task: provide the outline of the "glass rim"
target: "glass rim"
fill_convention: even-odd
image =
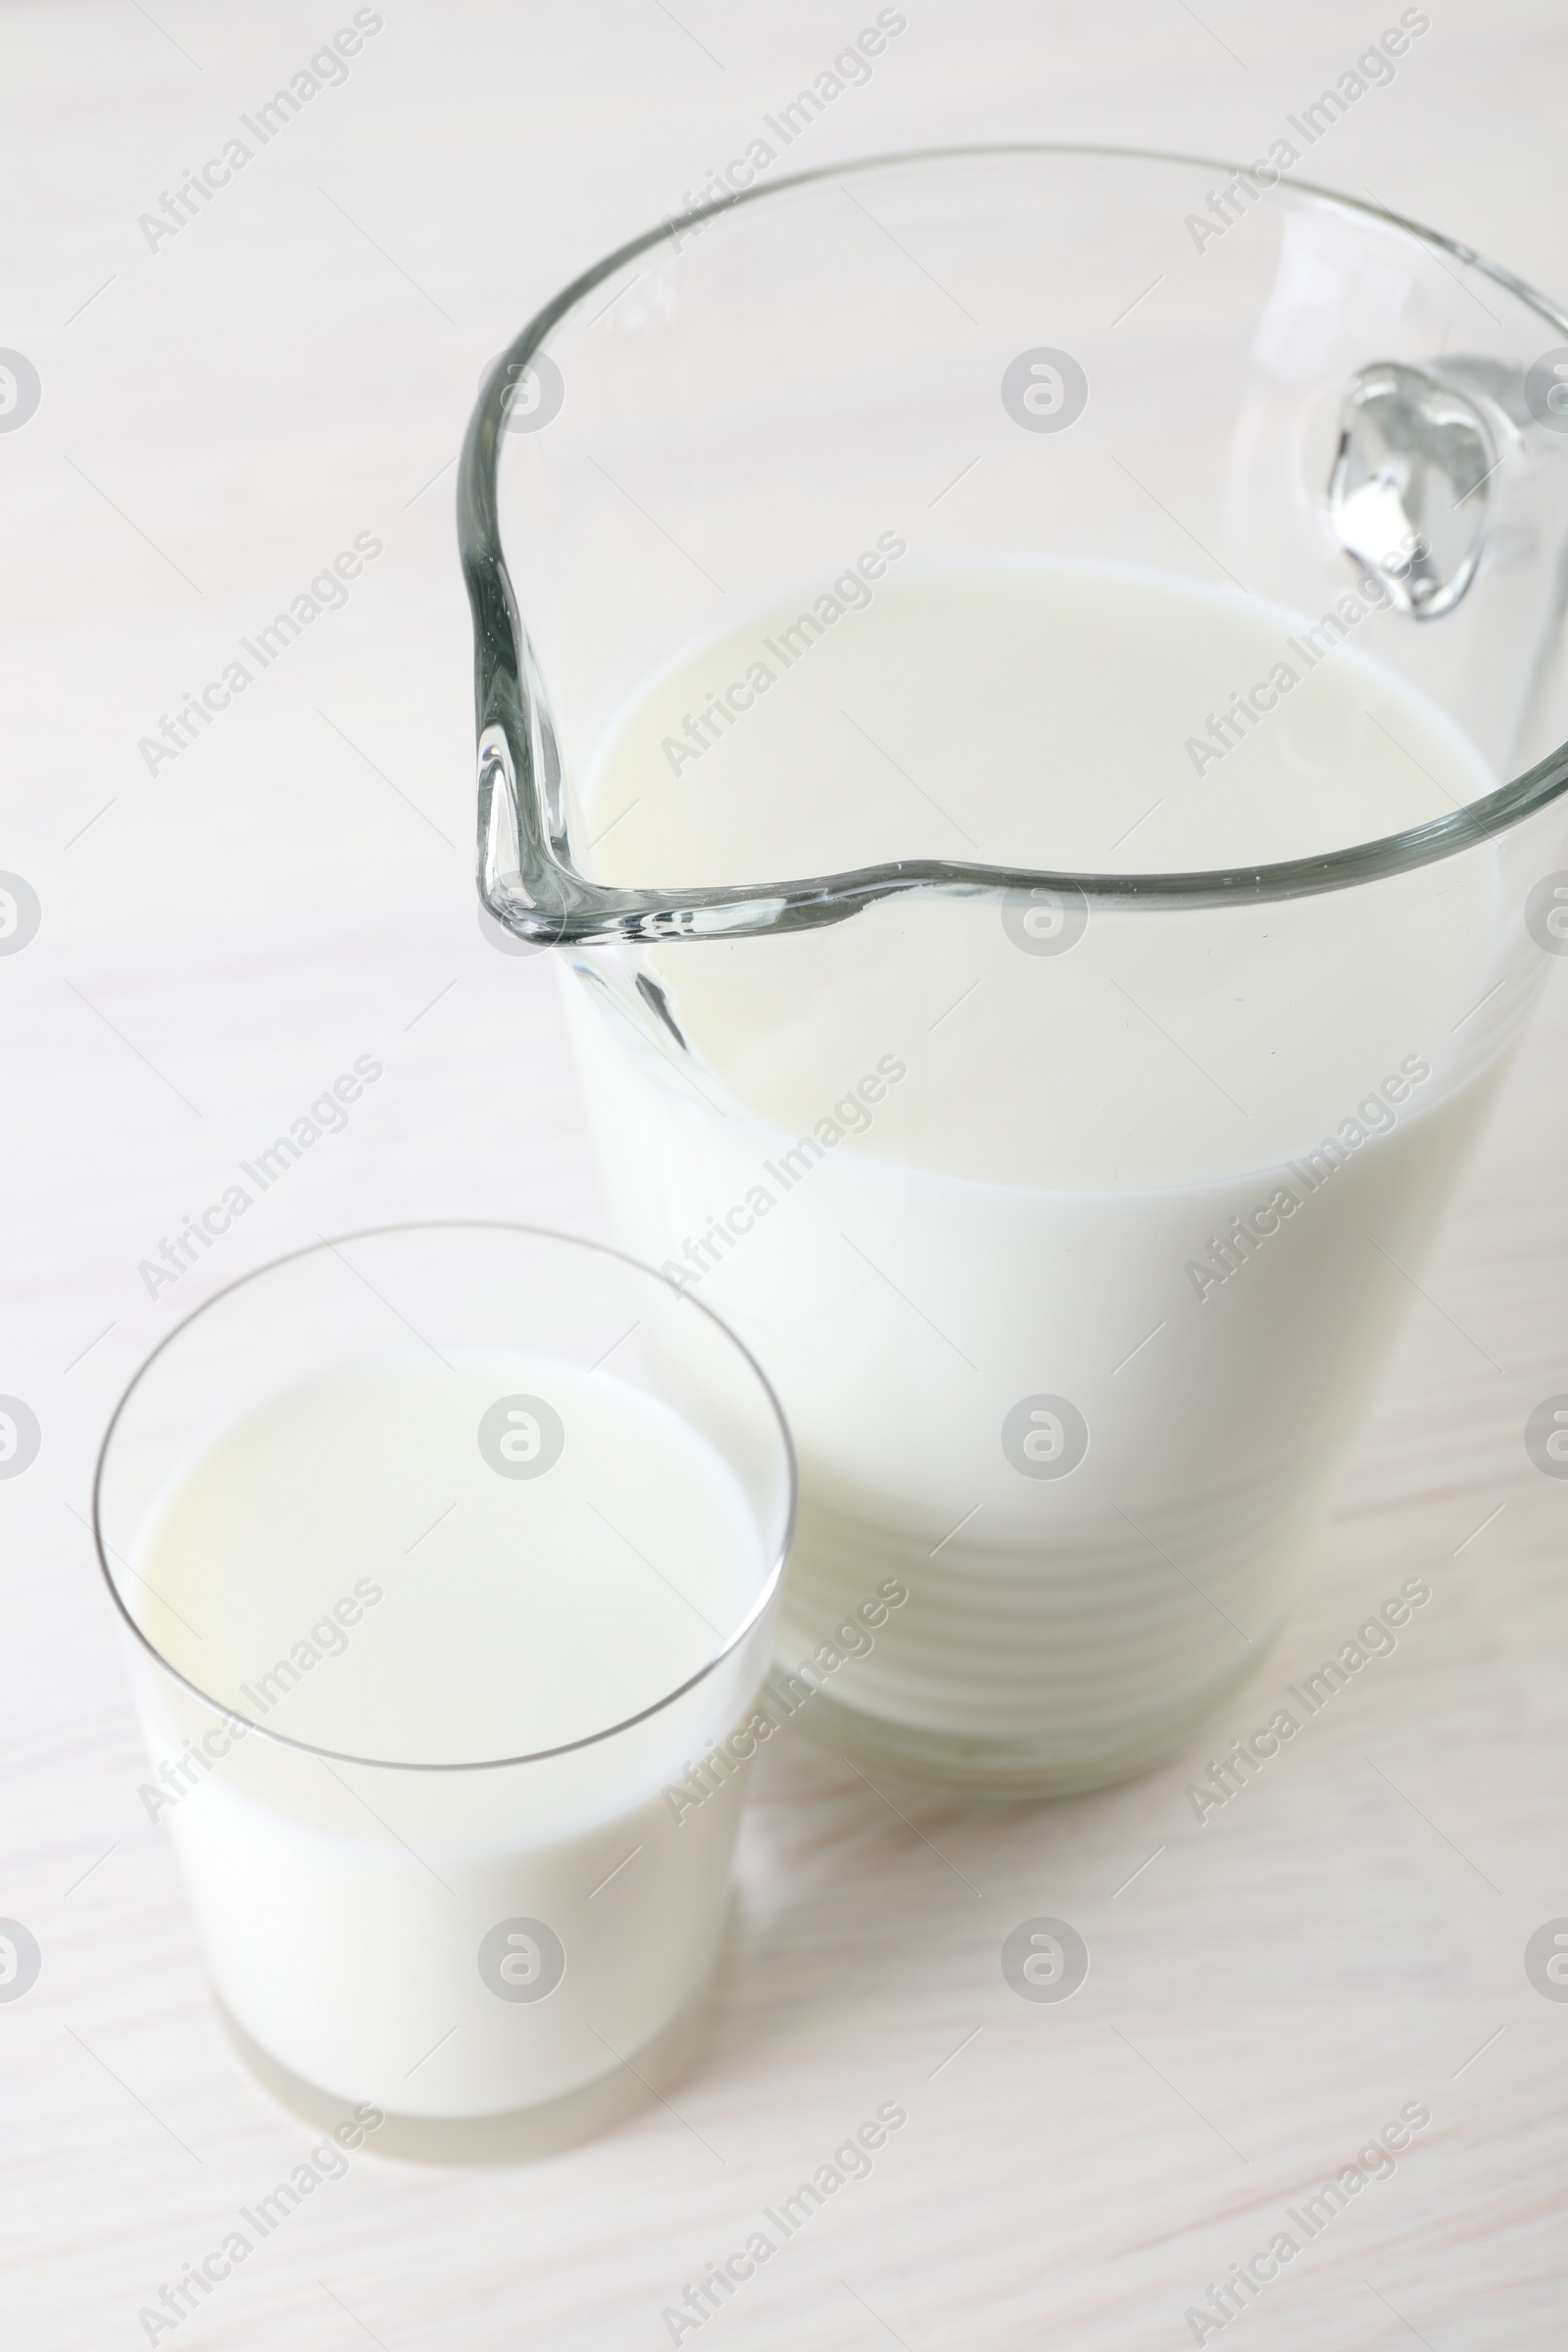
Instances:
[[[538,311],[497,359],[469,419],[459,463],[457,512],[460,551],[473,622],[478,770],[478,889],[484,907],[518,937],[545,946],[776,934],[844,920],[879,901],[913,896],[979,900],[1046,890],[1100,909],[1200,908],[1273,903],[1391,878],[1480,845],[1544,808],[1568,789],[1568,742],[1493,792],[1421,825],[1325,854],[1276,862],[1165,873],[1104,874],[936,859],[906,859],[773,883],[676,888],[612,886],[588,880],[572,858],[564,817],[553,817],[536,758],[535,678],[500,536],[497,483],[508,372],[531,360],[556,325],[629,261],[722,215],[835,177],[924,164],[1015,157],[1084,157],[1186,167],[1236,175],[1250,167],[1178,151],[1074,142],[980,142],[894,151],[817,167],[697,205],[622,244],[571,280]],[[1366,218],[1383,221],[1481,271],[1568,340],[1568,315],[1513,273],[1468,246],[1399,213],[1291,173],[1281,184]]]
[[[746,1343],[709,1306],[652,1266],[612,1246],[540,1226],[484,1218],[434,1218],[398,1221],[328,1236],[264,1262],[224,1285],[173,1326],[138,1364],[115,1404],[98,1450],[91,1491],[91,1529],[98,1565],[122,1621],[159,1669],[225,1721],[241,1723],[273,1743],[333,1761],[381,1770],[446,1774],[501,1770],[543,1762],[594,1746],[654,1718],[695,1689],[739,1648],[768,1611],[778,1592],[795,1530],[799,1496],[798,1467],[792,1435],[773,1386]],[[372,1757],[335,1749],[274,1730],[218,1699],[173,1666],[131,1613],[111,1568],[102,1522],[103,1486],[112,1441],[127,1406],[151,1367],[195,1322],[247,1286],[299,1260],[332,1251],[346,1244],[388,1236],[460,1230],[523,1235],[615,1260],[664,1287],[678,1302],[697,1308],[750,1366],[769,1409],[781,1444],[786,1477],[786,1509],[776,1555],[759,1593],[736,1630],[697,1671],[643,1709],[580,1739],[510,1756],[447,1762]]]

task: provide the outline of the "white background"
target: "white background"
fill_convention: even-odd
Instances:
[[[307,2143],[235,2071],[212,2019],[168,1842],[136,1801],[142,1760],[82,1518],[100,1427],[136,1360],[202,1295],[317,1233],[416,1214],[501,1215],[594,1231],[600,1219],[545,959],[504,956],[480,938],[473,900],[470,644],[454,545],[452,464],[482,367],[558,283],[670,210],[876,15],[865,3],[599,0],[578,8],[380,1],[385,29],[195,220],[151,252],[137,220],[351,17],[351,8],[61,1],[0,10],[5,264],[0,337],[39,368],[42,406],[0,445],[4,521],[0,862],[37,889],[43,927],[0,971],[0,1390],[26,1398],[44,1429],[39,1459],[0,1491],[0,1908],[40,1939],[40,1982],[0,2013],[0,2245],[9,2337],[37,2351],[144,2343],[137,2311],[289,2169]],[[757,1773],[736,1935],[708,2053],[673,2104],[545,2167],[445,2175],[358,2158],[164,2343],[321,2351],[658,2346],[663,2309],[886,2099],[910,2116],[876,2163],[700,2332],[736,2352],[1190,2344],[1184,2311],[1408,2100],[1434,2117],[1409,2152],[1224,2333],[1263,2352],[1335,2345],[1520,2352],[1562,2343],[1568,2014],[1525,1983],[1525,1937],[1568,1906],[1564,1838],[1567,1490],[1533,1470],[1520,1438],[1530,1406],[1568,1384],[1560,989],[1527,1048],[1412,1319],[1298,1620],[1206,1740],[1133,1786],[1072,1804],[987,1810],[871,1787],[800,1740],[776,1740]],[[1251,158],[1400,12],[1395,2],[1289,11],[1254,1],[905,4],[909,28],[792,151],[792,163],[964,138],[1101,139]],[[1568,296],[1568,24],[1551,0],[1431,0],[1432,30],[1313,152],[1312,174],[1446,228],[1559,297]],[[1182,1788],[1412,1572],[1433,1581],[1433,1605],[1245,1796],[1200,1830]],[[137,1264],[364,1053],[385,1078],[180,1284],[149,1299]],[[137,741],[363,530],[385,554],[195,745],[149,776]],[[997,1966],[1005,1932],[1040,1911],[1069,1917],[1095,1954],[1089,1985],[1061,2009],[1018,2002]]]

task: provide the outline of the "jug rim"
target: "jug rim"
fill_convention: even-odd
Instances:
[[[834,178],[922,164],[1023,157],[1084,157],[1183,166],[1236,177],[1250,167],[1180,151],[1086,142],[1008,141],[928,146],[834,162],[695,205],[620,245],[568,282],[536,313],[493,363],[467,425],[456,478],[459,542],[474,633],[478,800],[478,890],[483,906],[519,938],[535,944],[573,945],[772,934],[841,921],[883,900],[913,896],[993,899],[1052,893],[1062,904],[1101,909],[1196,909],[1287,901],[1391,878],[1477,847],[1548,805],[1568,789],[1568,741],[1492,792],[1442,816],[1374,840],[1304,858],[1204,870],[1107,874],[930,858],[907,858],[774,883],[639,888],[595,882],[574,861],[564,813],[551,808],[540,693],[499,534],[498,477],[508,379],[539,351],[553,327],[607,279],[643,254],[738,209]],[[1292,173],[1291,190],[1388,224],[1484,273],[1568,340],[1568,314],[1509,270],[1469,246],[1387,207]]]

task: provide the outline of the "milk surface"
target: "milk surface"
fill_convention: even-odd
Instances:
[[[673,1411],[614,1378],[552,1359],[460,1360],[450,1372],[424,1359],[366,1367],[289,1391],[212,1446],[169,1496],[138,1569],[167,1605],[157,1618],[164,1655],[214,1699],[293,1739],[360,1758],[441,1765],[493,1762],[587,1740],[654,1704],[703,1667],[745,1615],[762,1583],[758,1532],[737,1482],[703,1438]],[[491,1407],[512,1396],[542,1400],[563,1424],[560,1458],[532,1476],[535,1414],[519,1403],[495,1442],[504,1470],[488,1460],[476,1434]]]
[[[1103,1778],[1172,1744],[1259,1654],[1275,1629],[1538,974],[1498,959],[1499,878],[1486,850],[1389,882],[1265,907],[1077,913],[1056,902],[892,900],[837,926],[788,938],[664,944],[641,955],[662,1017],[650,1020],[615,951],[581,952],[570,1011],[622,1236],[737,1327],[778,1388],[800,1453],[803,1507],[779,1635],[792,1663],[889,1572],[911,1592],[873,1653],[833,1676],[832,1704],[907,1761],[931,1734],[956,1777],[1008,1774],[1037,1787]],[[1134,571],[1002,563],[904,569],[809,635],[799,599],[746,622],[653,682],[610,736],[580,797],[592,868],[616,883],[774,881],[917,856],[1116,873],[1234,869],[1376,840],[1471,801],[1496,783],[1473,744],[1377,657],[1402,621],[1368,599],[1335,630],[1260,600]],[[735,680],[752,700],[722,721]]]
[[[367,1364],[277,1396],[188,1466],[153,1521],[128,1590],[133,1610],[168,1661],[216,1704],[202,1704],[147,1664],[140,1679],[150,1743],[187,1877],[219,1996],[262,2047],[306,2081],[412,2117],[490,2115],[558,2098],[635,2057],[688,2003],[710,1966],[723,1915],[740,1776],[677,1822],[662,1792],[686,1757],[746,1711],[764,1662],[745,1646],[668,1717],[537,1764],[502,1761],[589,1740],[660,1703],[712,1660],[761,1593],[771,1564],[737,1480],[707,1441],[673,1411],[626,1383],[547,1357],[457,1355],[446,1369],[427,1352]]]

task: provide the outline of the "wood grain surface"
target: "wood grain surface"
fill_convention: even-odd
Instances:
[[[452,461],[481,368],[536,303],[596,255],[668,211],[876,13],[863,5],[386,0],[353,63],[174,235],[150,243],[138,220],[354,17],[348,4],[225,10],[213,0],[14,0],[0,14],[6,270],[0,338],[39,369],[39,412],[0,441],[5,528],[0,862],[38,891],[39,935],[0,968],[0,1387],[38,1414],[39,1458],[0,1490],[0,1910],[37,1936],[42,1974],[0,2017],[0,2232],[5,2340],[42,2352],[112,2352],[149,2340],[139,2313],[302,2158],[309,2136],[258,2094],[220,2037],[168,1842],[138,1804],[139,1742],[85,1525],[93,1451],[119,1388],[174,1316],[237,1273],[321,1232],[422,1213],[525,1217],[592,1233],[601,1220],[547,959],[500,955],[479,934],[472,886],[470,656],[452,530]],[[1297,1618],[1202,1740],[1135,1783],[1070,1803],[986,1807],[867,1781],[791,1734],[757,1768],[730,1944],[704,2050],[677,2088],[607,2137],[537,2166],[442,2171],[355,2156],[162,2341],[184,2351],[599,2352],[670,2343],[666,2312],[885,2103],[907,2122],[685,2341],[735,2352],[1158,2351],[1195,2340],[1186,2314],[1406,2109],[1431,2117],[1219,2333],[1257,2352],[1547,2352],[1565,2340],[1568,2011],[1526,1982],[1526,1938],[1568,1908],[1568,1485],[1539,1475],[1521,1443],[1529,1409],[1568,1384],[1564,991],[1555,986],[1515,1068],[1385,1383]],[[1250,157],[1400,12],[1385,6],[907,0],[908,31],[812,131],[816,161],[939,139],[1081,137]],[[1432,31],[1321,145],[1316,173],[1444,226],[1560,297],[1568,293],[1568,24],[1555,0],[1431,0]],[[1434,1597],[1247,1790],[1200,1825],[1185,1785],[1412,1574]],[[149,1299],[137,1264],[364,1053],[386,1078],[177,1285]],[[137,742],[362,532],[384,552],[198,741],[150,775]],[[1037,1913],[1072,1920],[1094,1955],[1084,1990],[1059,2008],[1015,1998],[998,1965],[1003,1937]]]

